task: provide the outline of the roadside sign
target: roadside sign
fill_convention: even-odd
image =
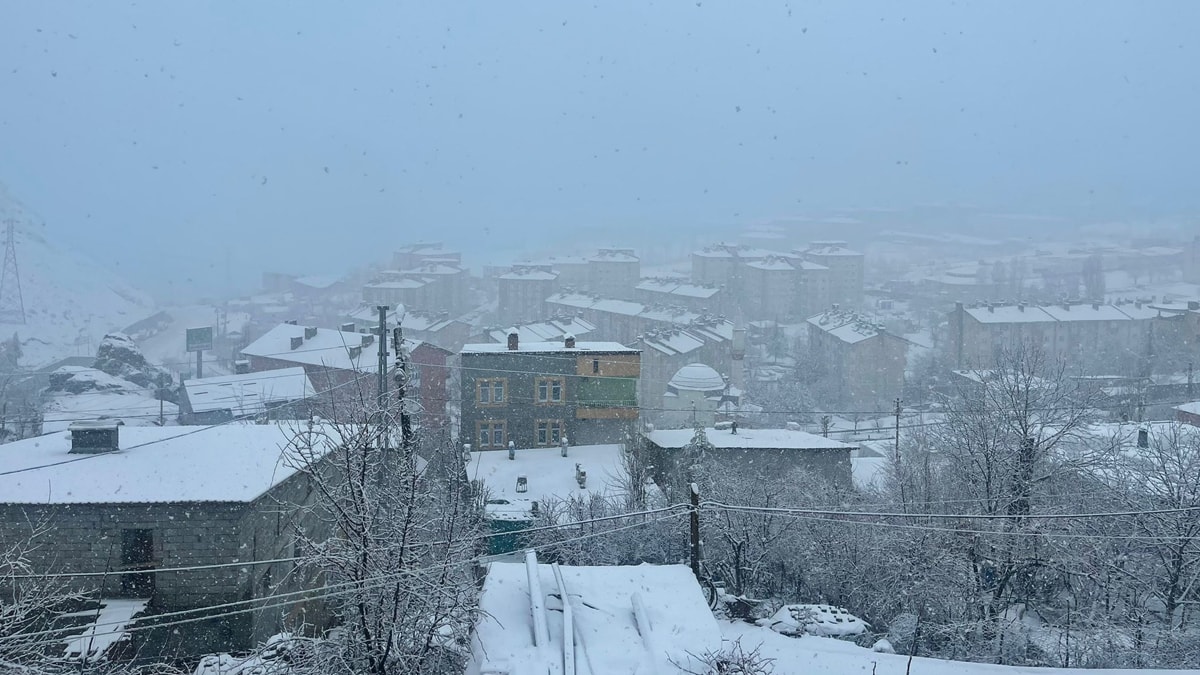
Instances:
[[[212,351],[213,347],[213,327],[200,327],[196,328],[188,328],[186,332],[186,352]]]

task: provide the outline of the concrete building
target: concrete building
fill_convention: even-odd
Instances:
[[[692,328],[702,327],[710,332],[717,331],[730,334],[724,339],[732,339],[732,324],[720,315],[699,313],[674,305],[652,305],[579,293],[559,293],[547,299],[547,305],[553,312],[580,316],[595,326],[600,335],[630,345],[642,334],[657,329]]]
[[[722,323],[710,327],[698,326],[690,328],[680,327],[652,329],[644,333],[632,344],[642,350],[641,373],[639,384],[639,397],[642,402],[659,402],[667,391],[668,384],[680,369],[691,364],[701,364],[725,375],[733,376],[735,352],[733,345],[734,331],[731,324]],[[648,417],[657,421],[660,411],[654,411]]]
[[[461,267],[461,253],[444,248],[442,242],[418,243],[405,246],[395,251],[393,255],[392,265],[394,269],[401,270],[413,269],[429,264],[446,264]]]
[[[466,344],[460,354],[461,392],[460,440],[479,450],[504,450],[510,442],[519,447],[556,447],[565,436],[571,443],[582,445],[624,442],[639,418],[636,382],[640,373],[640,351],[614,342],[577,342],[572,335],[555,342],[522,342],[514,330],[505,343]]]
[[[947,360],[957,368],[989,368],[995,365],[995,357],[1000,350],[1023,344],[1037,346],[1050,358],[1067,359],[1089,371],[1108,369],[1110,374],[1129,374],[1149,367],[1152,356],[1173,350],[1196,350],[1198,341],[1188,328],[1189,312],[1186,305],[1175,307],[1138,302],[1116,304],[1065,303],[1058,305],[1003,305],[992,303],[971,307],[958,303],[948,318]]]
[[[278,325],[243,349],[241,353],[249,362],[250,371],[257,373],[301,366],[319,395],[322,404],[327,406],[334,401],[349,405],[363,399],[374,400],[377,385],[374,374],[378,372],[378,339],[376,335],[285,323]],[[450,373],[449,358],[454,353],[428,343],[405,339],[405,346],[412,368],[410,376],[416,399],[422,411],[419,422],[426,428],[440,427],[446,420],[447,384]],[[396,362],[396,354],[386,345],[386,357],[390,369]],[[333,408],[324,412],[332,415]]]
[[[903,387],[909,341],[888,332],[880,325],[854,312],[842,310],[830,310],[807,319],[810,355],[814,362],[824,365],[826,381],[832,388],[832,397],[852,410],[875,411],[890,409],[895,398],[899,397]]]
[[[74,424],[70,431],[0,445],[0,541],[18,543],[41,531],[26,553],[33,573],[62,575],[72,587],[100,598],[147,598],[150,614],[204,607],[291,592],[307,579],[291,561],[262,564],[253,563],[294,557],[294,526],[320,532],[315,517],[305,510],[313,491],[295,461],[282,461],[282,449],[289,437],[289,426],[240,424],[205,427],[203,433],[182,433],[179,427],[127,427],[111,422]],[[282,622],[299,619],[318,627],[323,624],[321,603],[312,601],[277,610],[245,613],[222,618],[214,636],[218,645],[189,645],[200,653],[210,648],[248,647],[281,629]],[[158,569],[218,566],[184,572],[154,572]],[[79,572],[95,576],[68,576]]]
[[[676,279],[656,278],[646,278],[641,280],[635,288],[635,300],[646,305],[679,306],[693,312],[702,313],[725,313],[727,297],[722,288],[715,286],[699,285]]]
[[[633,249],[603,248],[588,258],[588,290],[593,293],[619,299],[633,299],[635,289],[641,278],[640,260],[635,254]]]
[[[802,431],[787,429],[718,429],[709,427],[704,429],[705,435],[713,447],[705,452],[704,461],[723,474],[739,474],[748,478],[775,481],[792,479],[792,472],[800,470],[809,472],[835,485],[847,487],[852,486],[851,453],[856,447]],[[672,470],[677,470],[681,455],[691,442],[696,432],[691,428],[665,430],[657,429],[644,433],[648,463],[655,467],[658,480],[663,481]]]
[[[475,343],[492,342],[505,344],[509,335],[515,327],[521,342],[556,342],[564,340],[568,336],[573,336],[578,340],[596,331],[595,326],[583,319],[570,316],[560,316],[547,320],[528,323],[518,323],[507,329],[491,328],[474,337],[471,341]]]
[[[703,363],[692,363],[682,367],[673,374],[660,398],[663,410],[656,416],[656,427],[671,429],[691,428],[697,425],[710,426],[715,425],[718,409],[725,403],[739,403],[740,391],[733,390],[725,376]]]
[[[799,256],[808,261],[828,268],[829,288],[829,303],[835,303],[846,309],[853,309],[862,307],[865,278],[865,258],[863,254],[848,248],[845,241],[820,241],[811,243],[808,248],[796,251]]]
[[[505,325],[539,320],[547,316],[546,299],[558,291],[558,273],[545,266],[514,266],[510,271],[497,277],[498,300],[496,317],[499,322]]]

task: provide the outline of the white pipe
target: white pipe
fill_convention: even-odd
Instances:
[[[534,634],[533,635],[534,645],[541,650],[545,649],[550,643],[545,605],[545,597],[542,591],[538,569],[538,563],[536,553],[532,548],[526,551],[525,558],[528,580],[528,587]]]
[[[575,663],[574,640],[575,636],[573,611],[564,579],[559,565],[555,562],[552,567],[556,580],[561,599],[563,618],[563,637],[562,641],[563,657],[563,675],[576,675]]]

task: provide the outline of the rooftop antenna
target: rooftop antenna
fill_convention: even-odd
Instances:
[[[2,273],[0,273],[0,319],[14,323],[27,324],[15,247],[15,230],[16,220],[10,217],[6,221],[6,237],[5,254]]]

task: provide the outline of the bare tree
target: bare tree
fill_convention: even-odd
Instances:
[[[450,467],[462,460],[448,444],[420,447],[426,458],[417,454],[414,443],[395,437],[394,431],[400,428],[396,404],[376,408],[364,402],[353,421],[297,429],[290,440],[285,455],[312,482],[312,501],[306,509],[308,528],[296,531],[297,543],[307,554],[303,566],[338,590],[327,601],[339,623],[311,663],[312,672],[360,672],[378,675],[451,672],[461,669],[462,649],[474,619],[476,604],[471,562],[480,541],[477,517],[468,487]]]
[[[38,575],[30,564],[28,557],[38,538],[47,528],[43,525],[31,524],[29,538],[20,541],[0,543],[0,643],[0,672],[32,675],[50,671],[52,663],[48,658],[43,636],[29,636],[47,628],[54,618],[86,599],[86,594],[70,588],[62,578],[46,575]]]

